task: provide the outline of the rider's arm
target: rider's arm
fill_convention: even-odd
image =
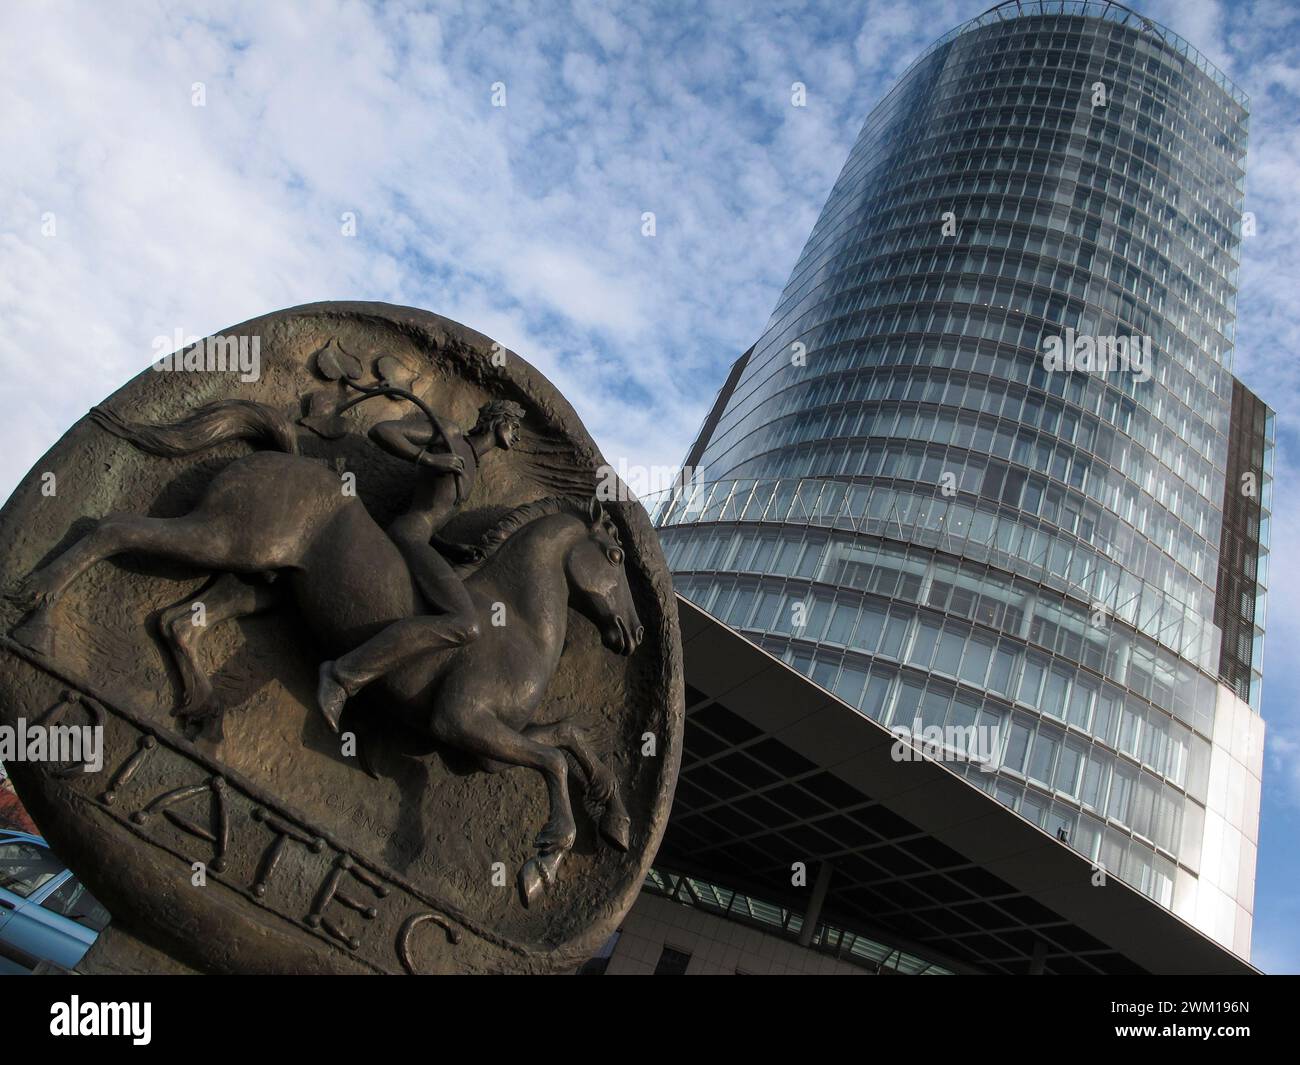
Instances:
[[[391,454],[441,474],[451,475],[455,478],[457,503],[461,501],[464,460],[446,449],[441,434],[435,443],[433,430],[427,420],[410,417],[376,424],[369,432],[370,439]]]
[[[428,453],[432,445],[437,452],[444,450],[441,441],[433,446],[433,432],[427,421],[404,418],[377,423],[368,431],[370,439],[388,453],[402,459],[413,462],[419,461],[422,453]]]

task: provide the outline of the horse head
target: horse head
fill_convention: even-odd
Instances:
[[[597,627],[604,645],[610,650],[623,656],[631,655],[644,637],[644,629],[636,610],[624,566],[624,553],[617,528],[597,498],[592,497],[587,514],[587,534],[577,541],[566,557],[565,570],[570,592],[570,604]]]

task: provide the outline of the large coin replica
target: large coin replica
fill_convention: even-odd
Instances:
[[[681,649],[669,574],[645,512],[613,478],[569,403],[522,358],[457,323],[427,312],[375,303],[320,303],[269,314],[162,359],[80,420],[34,468],[1,512],[0,723],[31,734],[100,727],[103,767],[91,772],[92,745],[63,761],[15,761],[9,766],[21,797],[58,853],[112,912],[115,954],[90,971],[149,969],[151,957],[204,973],[465,973],[569,971],[598,951],[638,895],[665,828],[680,756],[683,708]]]

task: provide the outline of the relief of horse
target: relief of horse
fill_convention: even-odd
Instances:
[[[402,555],[357,497],[341,490],[340,477],[323,463],[297,454],[296,429],[286,416],[264,404],[235,400],[213,405],[172,426],[134,425],[101,408],[91,413],[104,427],[155,455],[181,456],[233,439],[257,440],[273,447],[236,459],[216,474],[191,512],[171,519],[117,512],[99,520],[87,534],[19,584],[10,596],[32,611],[12,636],[37,652],[52,654],[58,598],[73,580],[99,561],[128,552],[184,563],[220,574],[212,585],[164,613],[160,627],[182,677],[182,715],[201,715],[212,689],[195,656],[195,640],[218,623],[264,610],[285,598],[284,587],[328,658],[342,654],[394,622],[426,609]],[[548,792],[549,816],[533,844],[538,854],[520,868],[518,882],[526,906],[548,887],[575,840],[576,828],[568,786],[568,750],[582,771],[603,839],[624,851],[630,845],[630,821],[613,774],[594,755],[583,730],[571,723],[537,724],[534,720],[564,650],[570,606],[596,626],[606,649],[629,657],[644,637],[626,575],[617,529],[599,502],[551,496],[516,508],[483,537],[485,561],[464,580],[478,611],[480,637],[462,646],[422,653],[383,679],[381,697],[390,712],[436,741],[473,756],[485,770],[524,765],[542,774]],[[191,605],[200,600],[205,608],[206,628],[191,624]]]

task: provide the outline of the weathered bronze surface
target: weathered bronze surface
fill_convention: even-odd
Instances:
[[[145,372],[80,421],[35,467],[0,514],[0,539],[9,546],[0,568],[0,722],[42,719],[104,726],[104,770],[36,763],[11,765],[21,796],[52,843],[114,914],[115,925],[184,966],[207,972],[548,972],[569,970],[598,949],[636,897],[665,827],[681,749],[682,657],[669,576],[645,512],[634,502],[599,502],[592,496],[603,461],[569,404],[522,358],[439,315],[381,304],[322,303],[269,314],[223,334],[259,339],[260,379],[220,370]]]

